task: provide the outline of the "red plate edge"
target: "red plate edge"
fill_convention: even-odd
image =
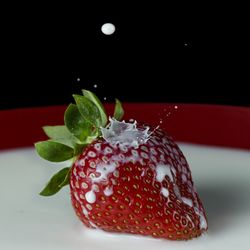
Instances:
[[[170,117],[166,118],[161,126],[164,129],[177,141],[187,142],[200,144],[231,147],[236,148],[250,149],[250,107],[242,107],[211,105],[189,104],[178,104],[178,110],[173,112]],[[0,139],[1,137],[0,149],[5,149],[30,146],[37,141],[46,139],[41,127],[45,125],[58,125],[63,124],[63,116],[66,106],[53,106],[49,107],[27,108],[20,109],[8,110],[0,111]],[[160,103],[124,103],[124,108],[126,111],[125,119],[131,118],[149,123],[155,125],[159,125],[160,118],[164,118],[164,109],[170,110],[174,110],[172,104]],[[105,106],[110,115],[113,108],[113,104],[106,104]]]

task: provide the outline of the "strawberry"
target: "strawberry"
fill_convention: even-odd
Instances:
[[[78,217],[87,227],[100,229],[112,232],[122,232],[175,240],[187,240],[198,236],[207,229],[207,222],[205,212],[194,186],[189,166],[183,154],[178,146],[169,135],[160,129],[141,123],[120,121],[123,115],[123,111],[120,101],[116,100],[114,118],[110,118],[108,123],[105,111],[99,99],[92,92],[84,90],[82,96],[74,96],[77,105],[70,104],[65,113],[65,126],[43,127],[50,140],[36,144],[37,153],[45,159],[56,162],[72,159],[69,167],[61,170],[53,176],[41,194],[46,196],[53,195],[66,185],[70,185],[72,205]]]

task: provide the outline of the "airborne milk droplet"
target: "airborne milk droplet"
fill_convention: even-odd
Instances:
[[[114,33],[115,32],[115,28],[114,24],[110,23],[106,23],[102,25],[101,30],[105,35],[110,35]]]

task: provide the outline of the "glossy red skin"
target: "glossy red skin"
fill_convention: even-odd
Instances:
[[[200,228],[200,219],[193,207],[191,207],[183,202],[174,190],[174,185],[178,185],[181,196],[188,198],[195,202],[206,218],[204,209],[196,191],[191,192],[190,185],[194,186],[188,164],[183,154],[175,142],[161,130],[157,130],[148,142],[139,146],[137,150],[140,156],[142,152],[147,153],[148,159],[141,157],[136,163],[130,162],[124,163],[124,160],[118,161],[116,169],[119,171],[119,175],[112,173],[108,174],[107,179],[97,183],[98,189],[95,193],[96,201],[92,203],[87,202],[85,195],[91,189],[93,184],[91,175],[100,176],[92,162],[94,161],[96,166],[107,161],[110,164],[115,162],[112,157],[122,154],[127,158],[132,155],[131,151],[135,148],[129,148],[127,152],[124,152],[118,147],[113,148],[109,143],[103,140],[99,140],[92,143],[86,148],[72,168],[70,183],[72,204],[77,215],[84,224],[89,227],[97,227],[106,231],[115,232],[120,232],[144,235],[148,235],[159,238],[164,238],[172,240],[187,240],[198,236],[208,228]],[[162,182],[157,181],[156,176],[156,165],[160,162],[171,166],[171,172],[175,182],[172,182],[170,177],[166,175]],[[105,187],[113,185],[113,194],[107,197],[103,191]],[[169,192],[169,196],[165,197],[161,192],[161,187],[165,187]],[[104,156],[103,151],[108,145],[113,151]],[[184,168],[187,179],[184,183],[181,176]],[[101,148],[99,152],[94,148],[96,144],[100,144]],[[96,156],[92,158],[88,156],[89,152],[95,152]],[[151,150],[155,150],[157,154],[150,154]],[[145,145],[149,152],[145,152]]]

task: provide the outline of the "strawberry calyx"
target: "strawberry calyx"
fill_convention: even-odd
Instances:
[[[45,196],[50,196],[55,194],[63,187],[69,184],[69,178],[72,165],[87,145],[102,136],[101,129],[109,126],[107,115],[103,105],[98,97],[90,91],[82,89],[83,95],[73,95],[76,104],[70,104],[67,108],[64,114],[64,125],[52,126],[44,126],[43,129],[48,138],[48,140],[35,143],[36,150],[39,156],[46,160],[53,162],[58,162],[69,161],[69,166],[54,174],[45,187],[39,194]],[[115,101],[115,108],[113,118],[119,121],[122,119],[124,112],[121,102],[117,99]]]

